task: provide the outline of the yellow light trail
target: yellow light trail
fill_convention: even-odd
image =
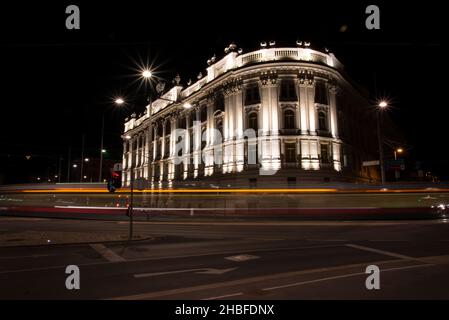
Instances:
[[[268,188],[264,189],[154,189],[134,190],[135,193],[201,193],[214,194],[225,193],[248,194],[275,193],[287,193],[291,194],[308,193],[315,193],[319,194],[328,193],[378,193],[382,194],[387,193],[434,193],[449,192],[449,189],[438,189],[434,188],[430,189],[388,189],[384,190],[368,189],[347,189],[325,188],[311,188],[291,189],[281,188],[277,189],[273,188]],[[13,189],[0,191],[0,193],[98,193],[109,194],[109,191],[105,189],[91,188],[65,188],[63,189]],[[130,189],[124,188],[116,191],[115,193],[130,193]]]

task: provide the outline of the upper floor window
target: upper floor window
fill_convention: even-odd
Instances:
[[[288,109],[284,111],[284,129],[295,129],[295,115],[293,110]]]
[[[257,135],[258,127],[258,116],[257,112],[251,112],[248,116],[248,128],[255,130]]]
[[[327,105],[328,103],[328,97],[326,87],[324,82],[322,81],[318,81],[316,82],[315,91],[315,103],[323,104]]]
[[[318,114],[318,129],[324,131],[328,131],[328,124],[327,113],[324,111],[319,111]]]
[[[280,91],[280,101],[296,101],[297,99],[297,95],[295,86],[295,82],[292,80],[285,80],[281,82]]]
[[[207,121],[207,108],[208,107],[205,106],[201,107],[200,116],[200,121],[203,122]]]
[[[213,111],[221,110],[219,111],[224,111],[224,98],[222,94],[219,94],[215,101],[215,110]]]
[[[260,103],[260,98],[259,87],[255,85],[247,88],[245,92],[245,105],[248,105]]]

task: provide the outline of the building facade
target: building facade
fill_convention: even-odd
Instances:
[[[208,67],[204,75],[200,73],[196,82],[184,88],[179,83],[179,77],[175,85],[146,107],[146,111],[138,117],[134,115],[125,122],[123,138],[123,185],[128,186],[131,179],[145,178],[149,187],[181,186],[186,185],[261,186],[265,183],[272,186],[298,185],[302,183],[330,181],[371,181],[377,179],[377,169],[361,167],[362,161],[376,159],[374,115],[370,110],[367,95],[358,90],[344,74],[343,66],[332,53],[313,50],[307,44],[289,48],[279,48],[270,43],[259,50],[243,54],[233,44],[225,49],[225,57],[216,61],[215,56],[208,61]]]

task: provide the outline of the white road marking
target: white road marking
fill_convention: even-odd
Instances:
[[[253,255],[247,254],[240,254],[242,255],[237,255],[233,256],[225,257],[226,260],[228,260],[236,262],[240,262],[257,259],[261,257]]]
[[[136,274],[134,276],[135,278],[139,278],[150,277],[166,275],[173,274],[187,273],[191,272],[203,274],[209,274],[220,275],[234,270],[238,268],[217,269],[219,268],[198,268],[196,269],[190,269],[180,270],[161,272],[150,273]]]
[[[141,258],[135,258],[127,260],[126,259],[123,261],[150,261],[181,258],[198,257],[218,255],[229,254],[236,253],[236,250],[223,250],[225,251],[220,251],[204,253],[200,254],[192,254],[172,256],[151,257]],[[316,246],[296,247],[286,247],[271,249],[273,248],[265,249],[249,249],[245,251],[249,252],[261,252],[285,250],[292,250],[309,249],[320,248],[337,247],[337,245],[314,245]],[[16,273],[27,272],[44,271],[63,268],[66,268],[66,265],[55,265],[57,266],[43,267],[25,269],[11,270],[0,271],[0,275],[3,274]],[[92,266],[105,265],[113,262],[107,261],[109,262],[97,262],[78,264],[78,266]]]
[[[301,275],[309,274],[332,271],[341,270],[358,267],[365,268],[367,263],[360,263],[358,264],[354,264],[341,266],[303,270],[279,273],[253,277],[240,279],[194,286],[158,291],[144,293],[125,296],[121,296],[110,298],[112,300],[133,300],[150,299],[158,297],[169,296],[207,290],[227,287],[238,286],[265,281],[273,280]],[[380,261],[373,261],[372,264],[380,265],[386,263],[397,263],[402,261],[400,260],[384,260]]]
[[[96,251],[106,259],[111,262],[122,262],[126,261],[124,258],[117,254],[113,251],[109,249],[102,244],[90,244],[89,246]]]
[[[236,293],[224,295],[212,297],[201,299],[202,300],[214,300],[219,299],[232,297],[237,296],[243,295],[243,293],[241,292],[237,292],[239,293]]]
[[[365,251],[372,252],[388,256],[394,257],[405,260],[419,260],[419,259],[404,255],[392,252],[363,246],[352,244],[346,244],[347,247],[350,247]]]
[[[271,287],[261,289],[264,291],[268,291],[280,289],[308,284],[338,279],[343,278],[351,277],[359,275],[366,275],[366,273],[364,272],[356,272],[358,273],[353,273],[342,275],[336,276],[317,279],[313,280],[305,281],[294,283],[278,286]],[[385,269],[380,269],[381,272],[393,271],[398,270],[411,269],[416,268],[433,266],[433,264],[423,264],[421,265],[416,265],[410,266],[400,267]]]
[[[350,240],[344,239],[306,239],[306,241],[314,241],[331,242],[336,242],[340,241],[343,242],[347,242]]]

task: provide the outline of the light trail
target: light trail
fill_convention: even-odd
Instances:
[[[278,193],[289,194],[308,193],[312,194],[339,193],[353,194],[364,193],[378,194],[399,193],[442,193],[449,192],[449,188],[443,188],[439,189],[435,188],[411,189],[383,189],[379,190],[375,189],[347,189],[325,188],[301,188],[295,189],[285,188],[247,189],[241,188],[243,189],[153,189],[135,190],[134,193],[196,193],[219,194],[227,193],[244,194],[258,194],[269,193],[274,194]],[[110,194],[108,190],[96,188],[55,188],[53,189],[14,189],[0,190],[0,194],[3,193],[95,193]],[[130,193],[130,189],[126,188],[121,189],[116,191],[115,194]]]

